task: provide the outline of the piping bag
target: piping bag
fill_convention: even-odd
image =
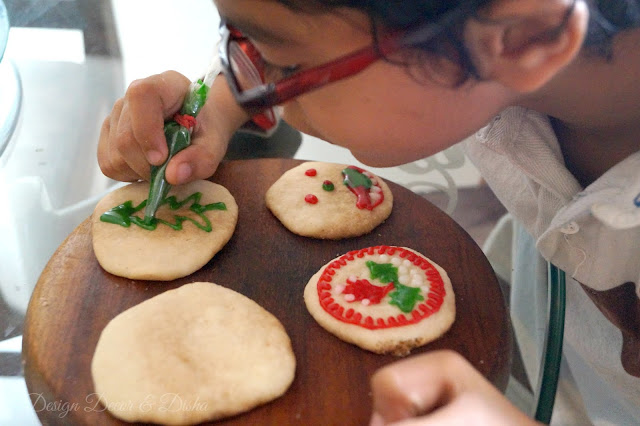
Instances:
[[[180,111],[164,124],[164,132],[168,148],[168,156],[165,162],[159,166],[151,166],[151,173],[149,193],[144,212],[144,222],[150,225],[155,219],[156,211],[166,198],[171,186],[166,180],[165,174],[167,165],[174,156],[183,149],[190,145],[191,139],[191,134],[196,123],[196,117],[206,102],[210,87],[218,73],[217,66],[211,66],[203,79],[192,82],[185,97]]]

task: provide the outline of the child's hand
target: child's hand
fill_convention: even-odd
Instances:
[[[373,401],[374,405],[371,426],[379,426],[392,424],[405,426],[414,425],[466,425],[477,424],[500,425],[534,425],[538,424],[514,406],[459,354],[451,351],[437,351],[403,360],[392,364],[377,371],[372,378]]]
[[[98,151],[98,160],[101,170],[106,176],[123,181],[148,180],[150,175],[150,165],[161,165],[166,159],[168,151],[163,129],[165,120],[171,118],[182,106],[183,99],[188,90],[190,82],[185,76],[173,71],[169,71],[133,82],[129,87],[124,97],[116,102],[110,114],[105,120],[101,129]],[[219,77],[214,81],[206,103],[197,118],[197,124],[193,132],[190,146],[177,154],[170,162],[166,170],[166,179],[171,184],[180,184],[199,179],[205,179],[213,174],[226,151],[228,142],[233,134],[249,117],[235,102],[223,78]]]

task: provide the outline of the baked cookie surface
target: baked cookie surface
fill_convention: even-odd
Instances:
[[[322,239],[338,239],[358,236],[370,232],[391,214],[393,203],[393,195],[384,180],[367,171],[354,166],[321,162],[306,162],[287,171],[268,189],[265,199],[267,206],[286,228],[298,235]]]
[[[406,355],[413,349],[439,338],[450,328],[455,319],[455,295],[446,271],[416,251],[404,247],[376,246],[350,252],[333,260],[321,268],[309,281],[304,290],[304,298],[308,311],[323,328],[343,340],[375,353],[390,353],[401,356]]]
[[[238,216],[238,207],[233,197],[225,187],[208,181],[200,180],[184,185],[172,187],[167,197],[171,202],[164,203],[157,211],[156,217],[160,220],[152,231],[136,225],[144,216],[144,208],[139,208],[148,196],[149,182],[133,183],[115,190],[103,198],[96,206],[91,219],[93,247],[97,260],[104,269],[112,274],[132,279],[157,280],[165,281],[187,276],[204,266],[229,240],[234,232]],[[104,221],[105,217],[114,222],[122,221],[120,225]]]
[[[296,364],[289,337],[278,319],[250,299],[232,290],[212,283],[198,282],[167,291],[123,312],[110,321],[102,332],[93,356],[91,370],[96,394],[103,405],[116,417],[129,422],[150,422],[164,424],[193,424],[239,414],[281,396],[293,381]]]

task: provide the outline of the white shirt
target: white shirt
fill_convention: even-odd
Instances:
[[[633,154],[609,170],[587,188],[583,188],[565,166],[556,136],[546,116],[520,107],[510,107],[465,143],[466,152],[503,204],[530,235],[529,239],[544,258],[567,273],[567,297],[564,353],[593,422],[597,424],[640,424],[640,151]],[[540,267],[522,273],[527,267],[527,259],[515,257],[514,264],[516,281],[512,282],[512,312],[515,328],[520,323],[533,334],[532,339],[537,341],[535,315],[543,314],[545,289],[533,289]],[[521,248],[514,256],[521,256],[528,251]],[[525,245],[528,237],[519,237],[518,241]]]

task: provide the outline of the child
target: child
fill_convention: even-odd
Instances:
[[[200,114],[191,146],[172,158],[165,175],[172,185],[211,176],[222,158],[231,135],[246,122],[268,128],[270,108],[281,104],[283,119],[301,131],[348,148],[363,163],[377,167],[397,165],[429,156],[475,133],[466,146],[468,154],[516,220],[517,258],[533,248],[568,274],[565,355],[593,423],[640,424],[640,299],[640,85],[636,84],[640,69],[640,9],[638,1],[531,0],[405,1],[373,0],[214,0],[224,24],[221,51],[226,76],[215,79],[208,102]],[[473,405],[488,423],[521,424],[526,420],[457,355],[446,352],[404,360],[381,371],[373,382],[375,407],[374,422],[383,423],[419,415],[423,424],[461,412],[445,408]],[[97,158],[105,175],[121,180],[148,179],[150,164],[160,165],[168,154],[161,125],[177,111],[190,81],[173,71],[134,82],[103,124]],[[523,274],[512,289],[514,322],[529,323],[547,289],[534,287],[534,273]],[[441,386],[415,381],[421,371],[434,371]],[[254,72],[262,71],[262,78],[276,86],[264,86]],[[514,264],[530,266],[525,259]]]

